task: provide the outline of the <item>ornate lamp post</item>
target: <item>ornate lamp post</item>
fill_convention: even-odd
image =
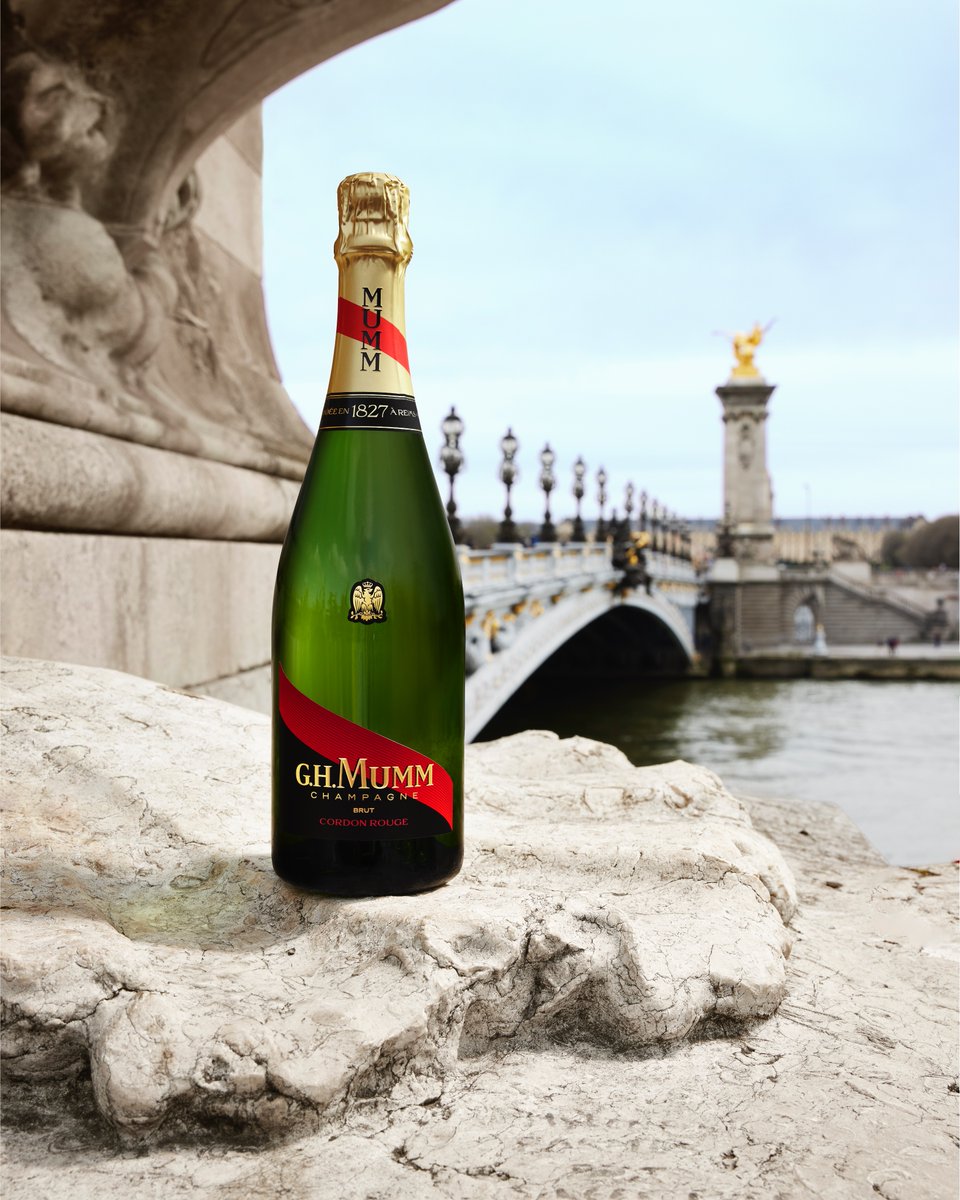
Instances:
[[[456,511],[457,506],[454,497],[454,483],[455,477],[463,465],[464,457],[459,447],[460,438],[464,431],[464,424],[452,406],[450,412],[442,421],[441,428],[445,441],[440,453],[441,464],[450,481],[450,494],[446,507],[449,525],[455,544],[461,544],[463,537],[462,526]]]
[[[606,470],[602,467],[597,470],[596,479],[598,488],[597,497],[600,513],[595,532],[595,542],[600,543],[605,542],[607,535],[607,530],[604,518],[604,511],[607,498],[606,488],[607,478]]]
[[[585,490],[584,481],[586,466],[582,458],[578,456],[573,468],[574,480],[572,492],[576,501],[576,513],[572,533],[572,541],[580,543],[585,542],[586,537],[581,514],[581,503]]]
[[[556,455],[546,443],[540,455],[541,469],[539,483],[545,495],[545,508],[544,519],[539,536],[542,542],[551,543],[556,541],[556,531],[551,519],[550,508],[550,493],[555,485],[555,479],[552,469]]]
[[[641,533],[647,532],[648,526],[648,514],[647,510],[648,502],[648,495],[644,489],[640,494],[639,525],[639,529]]]
[[[508,428],[506,435],[500,440],[500,447],[503,457],[498,476],[506,489],[506,502],[504,510],[504,518],[498,529],[498,541],[502,543],[516,543],[520,541],[519,533],[512,519],[511,498],[511,489],[518,476],[518,469],[514,461],[519,445],[518,441],[512,433],[512,428]]]
[[[624,504],[625,514],[623,534],[624,539],[629,539],[632,529],[632,516],[634,505],[635,488],[633,482],[628,482],[625,489],[625,499]]]
[[[654,499],[651,503],[651,548],[656,552],[661,551],[660,530],[660,515],[661,511],[658,501]]]

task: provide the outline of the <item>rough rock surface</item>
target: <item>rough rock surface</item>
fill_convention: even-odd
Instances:
[[[265,719],[111,673],[22,662],[8,674],[8,806],[6,983],[8,1068],[15,1077],[50,1076],[89,1061],[99,1111],[122,1133],[173,1136],[211,1119],[284,1132],[365,1094],[388,1092],[400,1081],[434,1095],[457,1058],[486,1052],[491,1043],[545,1029],[584,1034],[626,1049],[682,1038],[710,1017],[746,1020],[771,1014],[783,996],[793,881],[778,852],[709,773],[683,764],[637,772],[616,749],[583,740],[534,733],[474,751],[470,857],[458,881],[432,895],[349,902],[300,894],[277,879],[268,863],[268,727]]]
[[[457,882],[426,896],[346,902],[298,894],[273,877],[266,852],[268,723],[258,715],[109,672],[19,660],[6,673],[6,928],[4,938],[7,1196],[137,1196],[458,1197],[939,1197],[949,1194],[956,1090],[948,868],[923,873],[888,868],[833,809],[757,803],[754,817],[791,850],[803,880],[804,907],[796,918],[792,876],[781,855],[710,772],[683,764],[639,771],[609,746],[534,732],[469,750],[469,860]],[[787,960],[790,918],[800,939]]]

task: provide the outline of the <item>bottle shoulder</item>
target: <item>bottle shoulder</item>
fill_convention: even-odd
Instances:
[[[348,430],[320,432],[287,533],[281,563],[281,573],[289,572],[295,564],[315,570],[322,565],[326,575],[342,580],[358,571],[374,574],[365,564],[381,565],[394,571],[405,565],[438,581],[459,586],[459,567],[444,508],[420,433]]]
[[[416,513],[427,520],[433,514],[444,516],[443,505],[420,432],[357,430],[320,430],[302,484],[295,511],[296,518],[320,513],[332,519],[354,511],[381,520],[404,520]]]

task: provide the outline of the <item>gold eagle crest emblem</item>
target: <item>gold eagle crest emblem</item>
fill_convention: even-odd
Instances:
[[[387,616],[384,599],[384,591],[382,585],[373,579],[364,579],[354,584],[351,593],[351,604],[348,616],[350,621],[358,621],[365,624],[384,621]]]

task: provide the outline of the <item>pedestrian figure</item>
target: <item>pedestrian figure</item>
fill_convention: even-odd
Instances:
[[[899,637],[891,636],[886,640],[890,655],[895,655],[900,641]]]

